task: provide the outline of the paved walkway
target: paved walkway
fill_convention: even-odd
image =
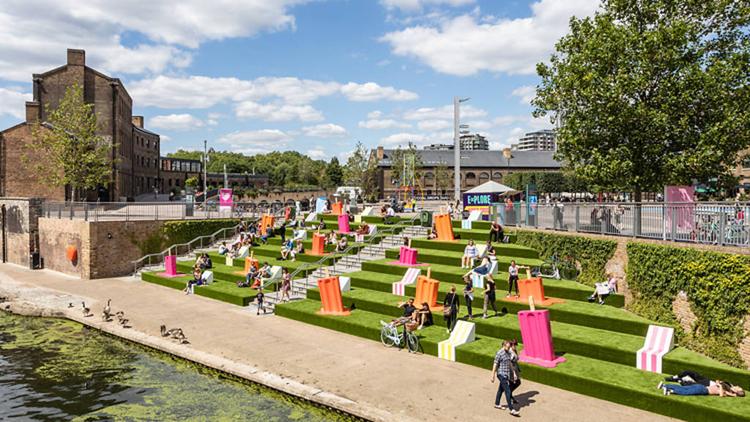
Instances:
[[[140,342],[201,361],[213,366],[258,380],[259,373],[306,396],[331,397],[329,401],[379,420],[486,421],[512,418],[507,413],[493,408],[492,403],[497,385],[489,382],[489,370],[421,355],[383,348],[379,343],[271,315],[258,317],[246,309],[194,295],[187,296],[175,290],[129,278],[81,280],[50,271],[32,271],[10,264],[0,265],[0,295],[20,298],[46,309],[56,310],[69,317]],[[671,420],[654,414],[524,380],[518,391],[522,418],[529,420],[584,421],[616,420],[621,421],[648,421]],[[101,323],[100,313],[107,298],[112,298],[113,311],[123,310],[134,328],[125,330],[112,323]],[[190,341],[190,345],[178,345],[163,339],[159,334],[160,324],[182,328]],[[80,309],[81,298],[91,307],[94,317],[83,318]],[[68,302],[74,302],[75,308],[67,309]]]

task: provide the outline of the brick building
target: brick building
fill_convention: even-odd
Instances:
[[[26,118],[24,122],[0,132],[0,196],[39,197],[57,200],[68,199],[69,190],[59,187],[48,186],[30,175],[23,158],[33,159],[33,151],[28,147],[33,140],[32,130],[33,124],[39,121],[44,122],[50,111],[57,107],[64,96],[67,88],[76,83],[83,88],[84,101],[93,104],[99,126],[97,134],[111,143],[112,172],[109,184],[87,194],[88,199],[99,199],[105,201],[116,201],[151,192],[159,185],[159,135],[143,129],[143,116],[132,116],[133,101],[120,80],[103,74],[86,66],[84,50],[67,49],[67,64],[41,74],[33,74],[33,101],[26,103]]]

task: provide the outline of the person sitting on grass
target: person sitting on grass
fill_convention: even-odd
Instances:
[[[326,237],[326,244],[332,245],[336,245],[338,242],[338,238],[336,234],[332,229]]]
[[[298,239],[296,240],[295,255],[306,253],[305,252],[304,244],[302,240],[303,239]]]
[[[478,256],[478,250],[473,240],[469,240],[467,246],[465,247],[464,254],[461,261],[461,268],[470,268],[474,259]]]
[[[321,216],[318,224],[317,227],[313,227],[320,231],[322,231],[326,229],[326,224],[322,216]]]
[[[399,302],[398,307],[403,309],[403,316],[395,319],[390,322],[396,327],[404,324],[408,321],[413,319],[413,315],[417,309],[414,305],[414,298],[410,298],[405,302]]]
[[[290,239],[283,243],[281,247],[281,260],[286,260],[290,258],[293,262],[295,259],[295,255],[294,248],[295,250],[294,240]]]
[[[349,223],[354,222],[355,218],[351,210],[347,210],[346,213]]]
[[[488,241],[486,245],[485,250],[482,257],[487,257],[492,260],[496,260],[496,252],[494,246],[493,246],[491,241]]]
[[[228,246],[227,248],[226,242],[222,242],[222,243],[219,248],[218,253],[218,254],[222,256],[226,255],[229,251]]]
[[[588,301],[591,302],[597,301],[600,305],[604,305],[606,298],[611,294],[616,293],[616,287],[617,285],[615,276],[611,276],[608,280],[600,283],[595,283],[595,289],[591,296],[588,297]]]
[[[203,270],[210,269],[212,268],[212,262],[210,258],[207,253],[202,253],[199,257],[196,264],[197,265]]]
[[[356,234],[361,235],[368,235],[369,233],[370,228],[368,224],[364,222],[358,227],[357,231],[356,229]]]
[[[183,291],[184,291],[186,295],[189,294],[194,293],[194,286],[198,286],[203,285],[202,273],[203,273],[202,269],[197,265],[193,269],[193,279],[188,281],[186,287]]]
[[[711,395],[723,397],[744,397],[745,393],[742,388],[723,381],[717,380],[716,381],[710,380],[707,385],[698,383],[688,384],[672,384],[661,382],[656,387],[662,390],[664,395],[671,395],[671,394],[687,396],[700,395]]]
[[[432,227],[427,236],[429,240],[437,239],[438,236],[436,228],[436,225],[433,223]]]
[[[418,329],[431,326],[434,324],[433,320],[433,316],[430,308],[428,302],[423,302],[420,309],[414,312],[415,321],[418,323]]]
[[[346,236],[342,235],[337,244],[336,251],[339,252],[344,252],[348,247],[348,241]]]
[[[469,276],[473,273],[483,276],[492,281],[492,276],[491,272],[492,266],[492,262],[489,257],[485,256],[482,260],[480,265],[469,271],[463,276],[469,275]]]

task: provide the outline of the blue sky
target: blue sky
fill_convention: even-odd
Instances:
[[[476,0],[246,0],[183,1],[137,0],[112,3],[105,0],[92,0],[82,4],[74,0],[5,0],[0,8],[0,127],[9,127],[23,119],[23,101],[29,98],[31,75],[64,64],[66,47],[86,49],[88,65],[122,79],[134,100],[134,114],[145,115],[147,128],[163,135],[162,152],[200,148],[205,138],[213,148],[252,153],[294,149],[318,158],[345,157],[359,140],[369,147],[450,142],[452,135],[452,96],[472,97],[462,110],[462,122],[488,137],[494,148],[505,147],[527,131],[552,127],[546,119],[533,119],[528,101],[537,82],[533,65],[548,58],[558,37],[566,33],[569,17],[591,15],[599,3],[595,0],[488,1]]]

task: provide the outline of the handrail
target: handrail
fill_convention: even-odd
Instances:
[[[145,266],[143,261],[147,260],[150,266],[152,257],[160,257],[162,262],[164,261],[164,257],[170,254],[174,248],[176,254],[180,247],[186,247],[186,254],[196,249],[193,245],[195,242],[200,241],[200,248],[203,248],[203,239],[210,239],[209,244],[214,243],[219,236],[223,239],[228,238],[225,234],[227,230],[231,230],[232,234],[236,233],[242,223],[241,222],[236,225],[223,228],[210,235],[205,235],[199,236],[185,243],[180,243],[171,245],[163,251],[146,255],[134,261],[131,261],[134,267],[133,275],[135,275],[139,269]],[[283,209],[275,211],[273,215],[277,216],[283,212]],[[256,219],[251,221],[256,223],[260,217],[253,217]]]
[[[308,276],[307,271],[312,267],[319,268],[327,260],[333,258],[333,266],[335,271],[336,258],[339,254],[342,258],[351,255],[350,253],[354,248],[358,248],[357,253],[357,258],[361,261],[360,252],[370,246],[374,246],[373,240],[387,237],[395,234],[396,229],[413,226],[415,221],[420,219],[419,215],[408,220],[401,220],[388,229],[384,229],[384,231],[374,233],[365,238],[364,244],[357,245],[353,244],[342,252],[325,255],[320,260],[313,262],[307,262],[292,272],[290,276],[293,281],[300,272],[305,271],[305,279]],[[274,281],[277,292],[278,288],[279,279],[270,281],[263,285],[264,289]],[[307,280],[305,282],[305,289],[309,288]]]

